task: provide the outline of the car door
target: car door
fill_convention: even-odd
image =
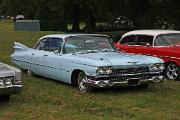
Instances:
[[[39,75],[43,75],[44,73],[44,58],[45,52],[48,48],[48,45],[46,41],[50,40],[48,39],[50,38],[43,38],[42,40],[38,40],[40,41],[35,45],[33,51],[32,49],[31,57],[32,65],[32,69],[33,73]]]
[[[63,51],[61,51],[63,44],[63,39],[59,38],[51,38],[50,37],[49,46],[48,50],[45,51],[43,57],[43,61],[44,71],[43,76],[54,79],[59,80],[61,80],[62,75],[65,74],[62,72],[65,72],[64,67],[63,65],[64,61],[63,57],[61,53]]]
[[[133,47],[133,53],[140,54],[148,55],[152,55],[153,51],[153,46],[152,48],[153,40],[153,36],[145,35],[136,35],[136,43]]]

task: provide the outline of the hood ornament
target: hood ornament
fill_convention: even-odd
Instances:
[[[135,61],[131,62],[128,62],[126,63],[133,64],[133,65],[139,63],[141,61]]]

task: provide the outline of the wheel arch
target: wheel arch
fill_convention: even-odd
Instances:
[[[73,71],[71,75],[71,84],[75,86],[77,86],[78,76],[80,72],[84,72],[84,71],[80,69],[77,69],[73,70]]]
[[[173,63],[177,65],[178,67],[178,63],[175,61],[165,61],[165,66],[166,66],[171,63]]]

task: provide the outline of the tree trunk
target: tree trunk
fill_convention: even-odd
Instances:
[[[73,18],[73,24],[72,31],[75,32],[79,32],[80,30],[79,23],[79,19],[77,19]]]
[[[86,20],[86,32],[91,33],[95,33],[96,31],[96,6],[94,2],[93,2],[91,6],[94,6],[92,7],[88,7],[90,8],[86,7],[87,9],[87,13],[88,13]]]
[[[88,19],[86,21],[86,32],[89,33],[95,33],[96,31],[96,19],[92,17],[88,17]]]
[[[73,19],[72,23],[73,21],[72,25],[73,23],[72,31],[75,32],[79,32],[80,30],[80,25],[79,27],[80,22],[79,13],[79,8],[77,5],[75,9],[74,8],[74,13],[72,19],[73,17],[72,21]]]

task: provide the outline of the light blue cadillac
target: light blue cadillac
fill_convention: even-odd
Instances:
[[[15,43],[15,52],[11,56],[12,62],[16,64],[22,68],[28,71],[28,75],[32,73],[38,75],[56,80],[62,81],[70,84],[77,85],[79,90],[82,92],[87,92],[91,90],[95,87],[101,88],[105,87],[120,86],[137,86],[146,88],[150,83],[158,83],[164,80],[162,73],[164,68],[163,60],[155,57],[146,56],[130,54],[118,51],[112,46],[110,37],[105,35],[91,34],[57,34],[55,35],[48,35],[40,38],[33,48],[29,48],[26,46],[19,43]]]

